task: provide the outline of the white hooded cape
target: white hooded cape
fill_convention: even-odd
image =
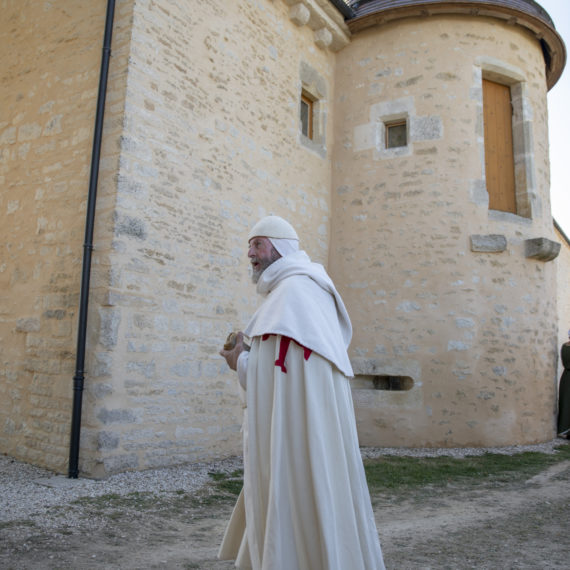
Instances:
[[[352,377],[353,373],[347,352],[352,335],[352,329],[349,317],[344,304],[332,281],[321,264],[311,262],[305,251],[299,251],[279,259],[268,267],[262,274],[257,284],[257,292],[266,298],[251,319],[244,332],[249,337],[259,336],[265,334],[278,334],[292,338],[300,344],[316,352],[331,362],[348,377]]]
[[[306,255],[293,254],[280,259],[264,271],[257,290],[267,296],[245,331],[253,340],[247,363],[246,409],[244,419],[244,486],[231,518],[219,552],[220,559],[235,559],[237,567],[258,570],[384,570],[384,565],[359,449],[350,387],[347,375],[352,373],[346,350],[351,334],[350,322],[342,301],[322,267],[311,263]],[[280,356],[282,335],[293,338],[287,350],[284,369],[274,364]],[[304,346],[313,351],[308,356]]]

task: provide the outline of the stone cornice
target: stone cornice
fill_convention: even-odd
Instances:
[[[350,31],[339,11],[327,0],[282,0],[289,8],[289,18],[299,27],[306,25],[313,31],[315,44],[322,49],[329,49],[335,53],[350,43]]]

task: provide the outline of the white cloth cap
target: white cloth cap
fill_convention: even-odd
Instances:
[[[282,257],[299,251],[299,244],[298,240],[291,239],[277,238],[268,238],[276,250]]]
[[[299,240],[298,236],[295,230],[289,222],[279,216],[269,215],[258,221],[253,227],[249,233],[248,237],[248,241],[255,237],[262,237],[284,239],[295,240]]]

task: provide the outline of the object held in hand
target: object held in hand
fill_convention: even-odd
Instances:
[[[225,342],[224,346],[224,350],[228,350],[227,351],[231,350],[235,347],[237,339],[237,333],[233,332],[231,332],[228,336]]]
[[[228,351],[234,349],[237,341],[237,333],[235,332],[231,332],[228,336],[225,342],[224,346],[224,350]],[[250,350],[250,347],[244,336],[244,349],[246,350]]]

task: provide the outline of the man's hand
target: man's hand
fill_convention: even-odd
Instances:
[[[241,353],[246,349],[244,345],[244,336],[241,331],[237,333],[235,346],[231,350],[227,350],[223,349],[218,353],[225,358],[228,365],[234,372],[237,368],[237,361]]]

